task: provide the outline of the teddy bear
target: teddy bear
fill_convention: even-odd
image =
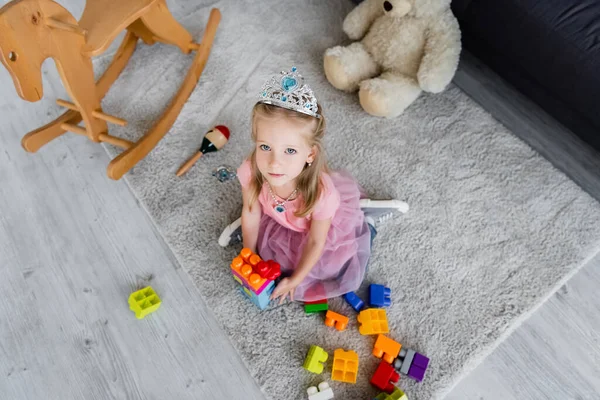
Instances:
[[[444,90],[451,81],[457,69],[461,50],[461,35],[459,25],[450,8],[450,0],[364,0],[347,15],[343,23],[343,30],[354,42],[347,46],[337,46],[326,50],[324,57],[324,68],[327,79],[335,88],[349,92],[359,91],[359,101],[364,110],[371,115],[383,117],[397,117],[423,92],[438,93]]]

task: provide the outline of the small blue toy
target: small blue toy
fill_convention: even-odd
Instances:
[[[369,285],[369,303],[371,307],[389,307],[391,304],[391,289],[382,285],[374,284]]]
[[[234,179],[236,175],[235,169],[229,166],[221,166],[214,170],[212,174],[212,175],[216,177],[221,182],[223,182]]]
[[[350,293],[346,293],[343,297],[348,303],[356,312],[360,312],[364,306],[364,301],[353,292],[348,292]]]

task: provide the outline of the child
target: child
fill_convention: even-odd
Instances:
[[[249,158],[239,167],[237,174],[242,187],[243,201],[242,217],[227,227],[219,239],[221,246],[228,246],[232,237],[238,237],[241,228],[244,246],[259,254],[264,259],[273,259],[281,265],[283,278],[276,287],[271,298],[280,298],[280,303],[289,295],[291,300],[312,301],[339,296],[357,289],[363,280],[371,249],[372,239],[375,235],[375,220],[391,216],[395,212],[407,212],[408,204],[397,200],[381,201],[361,199],[361,190],[353,178],[340,172],[329,172],[322,143],[325,130],[325,118],[313,92],[293,67],[290,72],[284,72],[267,80],[252,113],[252,136],[255,146]]]

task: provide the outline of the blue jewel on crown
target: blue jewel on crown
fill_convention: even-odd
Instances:
[[[313,116],[320,119],[318,112],[318,103],[311,88],[305,83],[302,75],[298,73],[296,67],[292,67],[290,71],[283,71],[278,75],[272,77],[263,85],[259,98],[259,102],[278,106]]]

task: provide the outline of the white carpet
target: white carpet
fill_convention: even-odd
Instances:
[[[145,160],[125,177],[183,266],[189,273],[269,399],[302,399],[308,386],[330,378],[331,358],[322,377],[309,374],[300,367],[311,343],[324,347],[332,357],[334,348],[353,349],[359,353],[360,367],[357,385],[331,382],[337,399],[368,399],[378,393],[368,382],[378,362],[370,353],[375,338],[359,336],[353,311],[341,301],[333,301],[330,308],[352,316],[350,328],[341,334],[324,326],[321,316],[306,316],[297,303],[260,312],[241,296],[227,266],[239,248],[221,249],[216,242],[222,228],[241,213],[241,192],[237,182],[219,183],[210,173],[219,164],[239,165],[250,148],[249,119],[255,95],[268,75],[295,65],[305,75],[324,107],[329,123],[326,143],[332,167],[343,166],[355,175],[372,197],[405,199],[412,207],[409,213],[383,227],[376,239],[367,282],[383,283],[393,289],[393,304],[389,311],[392,338],[432,358],[425,380],[420,385],[402,377],[400,385],[412,400],[438,398],[497,344],[498,340],[600,247],[600,206],[561,173],[515,137],[453,85],[441,95],[424,95],[402,116],[392,121],[370,117],[360,109],[357,96],[342,93],[330,87],[321,69],[324,49],[346,41],[341,29],[343,19],[353,6],[349,0],[307,1],[232,1],[203,2],[175,0],[168,2],[178,18],[199,40],[211,7],[220,7],[223,17],[209,61],[198,86],[171,131]],[[112,134],[134,139],[148,129],[178,88],[193,57],[163,44],[150,47],[140,44],[129,65],[103,103],[106,112],[128,119],[130,125],[124,128],[111,126]],[[186,176],[177,179],[175,172],[181,163],[198,148],[205,131],[217,124],[227,125],[233,134],[227,147],[200,160]],[[107,57],[95,61],[100,70],[107,65]],[[177,293],[161,293],[164,302]]]

